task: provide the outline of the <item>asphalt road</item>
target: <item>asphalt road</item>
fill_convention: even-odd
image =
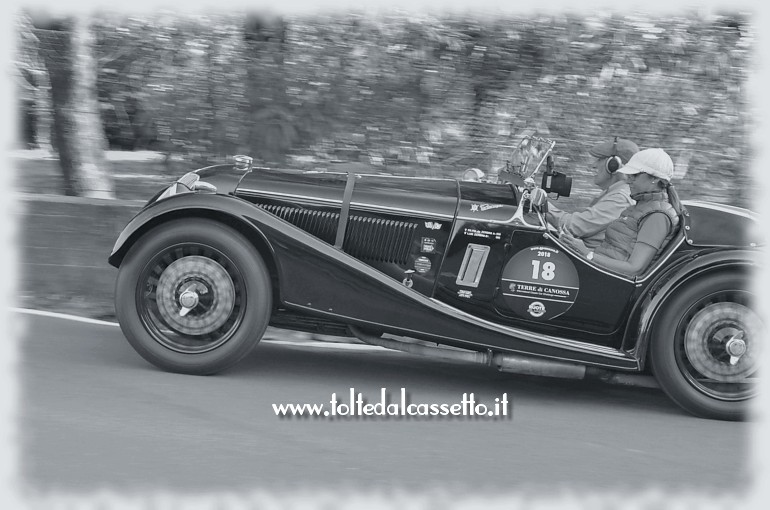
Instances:
[[[188,493],[229,490],[427,490],[432,488],[495,493],[516,490],[552,491],[556,487],[611,491],[652,487],[668,490],[740,490],[752,480],[747,466],[750,424],[701,420],[683,413],[658,390],[502,374],[488,368],[441,362],[374,348],[359,349],[287,342],[288,336],[268,338],[236,368],[218,376],[198,377],[162,373],[136,355],[117,327],[20,314],[27,326],[20,340],[21,407],[19,414],[21,473],[26,486],[39,491],[93,491],[103,489],[123,491],[170,490]],[[464,393],[474,393],[477,402],[490,404],[507,392],[513,416],[499,419],[459,418],[277,418],[272,403],[328,403],[333,392],[346,397],[352,386],[370,402],[377,402],[383,386],[397,402],[402,387],[407,389],[411,403],[458,403]]]

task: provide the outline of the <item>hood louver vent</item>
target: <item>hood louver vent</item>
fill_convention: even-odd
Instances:
[[[356,216],[350,216],[343,246],[345,252],[359,259],[406,265],[417,227],[417,223]],[[339,214],[328,212],[267,204],[257,204],[263,209],[285,220],[330,244],[334,244]]]
[[[294,207],[263,204],[257,204],[263,209],[291,223],[301,229],[313,235],[330,244],[334,243],[335,239],[336,231],[339,220],[339,213],[302,209]]]
[[[349,220],[346,238],[343,247],[344,251],[357,258],[404,265],[407,261],[413,238],[417,228],[416,223],[353,216]]]

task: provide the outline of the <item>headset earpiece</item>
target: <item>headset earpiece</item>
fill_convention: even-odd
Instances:
[[[605,168],[609,174],[613,174],[620,168],[622,167],[622,160],[617,156],[611,156],[606,160],[605,164]]]
[[[617,170],[623,166],[622,160],[618,157],[617,152],[617,147],[618,137],[615,137],[612,150],[612,154],[608,158],[605,163],[605,167],[606,171],[610,174],[614,174]]]

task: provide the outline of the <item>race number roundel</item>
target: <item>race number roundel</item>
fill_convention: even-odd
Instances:
[[[501,282],[502,295],[508,307],[518,315],[524,318],[538,320],[550,320],[566,312],[575,301],[579,288],[579,281],[577,271],[570,259],[563,253],[556,249],[544,246],[535,246],[520,251],[510,259],[503,270]]]

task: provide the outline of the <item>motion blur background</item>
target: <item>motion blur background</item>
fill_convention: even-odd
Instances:
[[[750,136],[753,124],[745,83],[754,63],[751,13],[682,11],[675,15],[628,12],[598,15],[572,14],[478,16],[418,13],[262,15],[242,12],[186,15],[160,12],[144,15],[104,13],[84,18],[51,18],[38,12],[21,13],[17,20],[18,147],[56,155],[57,145],[91,146],[120,151],[151,151],[158,156],[139,170],[138,162],[130,165],[158,187],[152,176],[174,176],[201,165],[220,162],[235,154],[251,154],[257,164],[312,169],[367,169],[395,174],[456,177],[468,166],[487,171],[504,163],[517,137],[531,132],[556,139],[556,168],[576,176],[573,196],[592,191],[585,150],[597,141],[619,136],[634,140],[642,147],[663,146],[675,160],[680,196],[748,207],[751,201]],[[94,81],[95,110],[104,141],[55,120],[57,112],[66,120],[67,111],[88,111],[86,96],[67,100],[67,92],[77,80]],[[119,198],[148,198],[150,190],[121,178],[126,173],[105,158],[96,158],[96,169],[112,184]],[[26,179],[42,173],[41,164],[58,176],[55,157],[44,163],[27,157],[19,162],[20,187],[34,189]],[[60,181],[48,179],[43,192],[77,195],[88,191],[67,181],[77,174],[78,157]]]

